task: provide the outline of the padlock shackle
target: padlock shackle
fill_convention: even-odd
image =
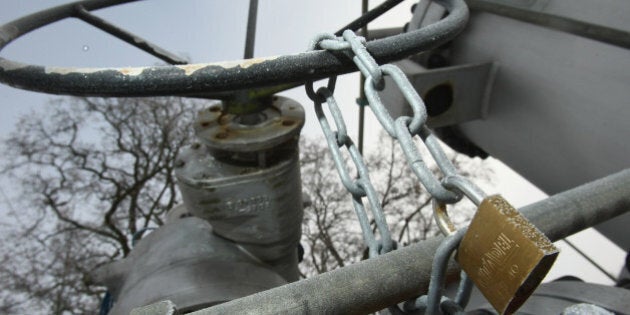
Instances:
[[[447,189],[461,192],[478,207],[487,196],[481,189],[465,177],[458,175],[453,176],[447,176],[442,181],[442,185]],[[457,230],[448,214],[446,203],[438,201],[437,199],[433,198],[432,205],[434,216],[438,227],[445,236],[453,235]]]

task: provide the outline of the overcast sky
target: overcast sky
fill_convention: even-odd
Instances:
[[[146,0],[94,12],[99,16],[196,63],[242,59],[247,15],[248,1],[166,0]],[[6,58],[23,62],[44,65],[88,67],[155,65],[159,60],[118,40],[103,32],[78,20],[67,19],[31,33],[16,41],[3,50],[1,55]],[[298,53],[306,49],[311,38],[320,32],[334,32],[360,14],[360,1],[344,1],[326,0],[310,1],[274,0],[259,2],[255,56],[259,57]],[[18,116],[43,108],[52,96],[15,89],[0,84],[0,136],[4,136],[13,129]],[[495,187],[487,187],[489,193],[500,192],[517,207],[545,198],[545,194],[520,178],[503,165],[492,162],[498,176]],[[585,250],[615,275],[620,269],[625,253],[595,232],[585,232],[573,238],[578,244],[585,244]],[[572,274],[594,282],[610,284],[608,279],[559,243],[564,250],[548,279],[553,279],[565,274]],[[357,134],[357,112],[354,100],[358,94],[358,74],[344,75],[338,82],[337,94],[352,136]],[[33,12],[68,2],[64,0],[3,0],[0,12],[0,24]],[[411,18],[409,7],[414,2],[406,1],[374,23],[371,27],[386,27],[401,26]],[[309,136],[321,135],[309,102],[301,87],[282,94],[300,101],[306,110],[307,122],[303,133]],[[368,126],[366,143],[377,134],[378,124],[368,112]],[[0,201],[0,211],[6,206]]]

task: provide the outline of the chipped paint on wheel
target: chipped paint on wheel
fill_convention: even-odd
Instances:
[[[176,67],[184,70],[186,75],[191,75],[195,72],[201,69],[211,66],[218,66],[226,69],[240,67],[245,69],[253,65],[261,63],[266,61],[270,61],[278,58],[278,56],[270,56],[272,57],[255,58],[243,60],[235,61],[229,61],[213,63],[207,63],[184,65],[177,65]]]
[[[305,53],[225,62],[188,65],[117,68],[92,68],[46,67],[16,62],[0,58],[0,82],[18,88],[47,93],[83,96],[122,97],[172,95],[227,99],[239,91],[254,88],[266,88],[252,96],[268,95],[269,91],[279,92],[284,88],[296,86],[308,80],[315,80],[357,70],[351,59],[326,51],[312,51]],[[379,64],[402,58],[418,52],[436,47],[450,40],[463,29],[468,18],[468,10],[463,0],[442,0],[449,13],[445,18],[425,28],[367,42],[367,48]],[[51,23],[77,15],[76,3],[70,3],[29,15],[0,26],[0,49],[24,34]],[[136,0],[88,0],[79,2],[86,12]],[[145,50],[149,52],[157,47],[149,45]],[[132,36],[136,41],[141,38]]]
[[[197,71],[207,67],[218,66],[226,69],[239,67],[245,69],[251,66],[278,58],[278,56],[271,56],[273,57],[256,58],[244,60],[212,63],[204,63],[172,66],[185,71],[185,75],[189,76],[193,74]],[[102,71],[114,70],[124,75],[131,76],[141,75],[145,70],[155,68],[153,67],[141,67],[119,68],[81,68],[59,67],[45,67],[45,73],[48,74],[63,74],[61,75],[76,73],[83,74],[94,73]],[[13,70],[29,66],[24,64],[12,63],[3,64],[5,70]]]

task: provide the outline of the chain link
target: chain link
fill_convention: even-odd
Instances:
[[[413,139],[416,135],[420,137],[445,178],[460,177],[456,169],[442,149],[436,137],[426,125],[427,114],[426,106],[405,75],[398,67],[390,64],[379,66],[365,47],[365,39],[356,35],[351,30],[345,30],[342,38],[329,34],[320,34],[311,43],[310,49],[315,49],[319,47],[329,50],[342,52],[352,59],[366,78],[365,92],[369,105],[379,122],[390,136],[398,142],[412,170],[431,196],[437,201],[444,204],[458,202],[462,197],[462,192],[456,187],[446,187],[432,172],[423,160]],[[413,116],[402,116],[394,120],[389,113],[378,95],[378,91],[383,89],[385,84],[384,76],[389,76],[411,107]],[[323,97],[317,93],[313,93],[312,82],[308,82],[306,91],[311,99],[320,102],[324,101]],[[342,180],[351,193],[355,194],[359,191],[349,184],[345,174],[342,174]],[[345,128],[338,131],[347,136]],[[332,86],[329,81],[328,90],[332,91]],[[341,125],[336,121],[337,126]],[[339,118],[339,114],[335,118]]]
[[[426,125],[427,115],[426,106],[403,72],[396,66],[389,64],[379,66],[366,48],[364,38],[347,29],[340,38],[330,34],[319,34],[311,43],[310,49],[321,48],[342,53],[352,59],[366,79],[364,90],[369,106],[384,129],[399,144],[410,167],[433,199],[434,207],[446,215],[445,204],[458,202],[465,195],[477,203],[486,195],[474,184],[459,174],[454,166],[443,150],[437,138]],[[361,155],[348,134],[342,114],[333,95],[335,77],[329,80],[327,87],[322,87],[314,93],[312,81],[306,83],[307,94],[315,102],[315,111],[324,134],[343,185],[352,196],[353,204],[371,257],[387,252],[395,248],[378,196],[370,180],[367,168]],[[465,230],[461,230],[456,233],[446,228],[450,222],[447,217],[441,217],[443,223],[442,231],[452,235],[446,238],[435,257],[429,294],[413,302],[416,308],[425,308],[430,312],[437,311],[441,303],[445,307],[452,306],[452,313],[460,313],[465,305],[470,294],[471,281],[463,274],[457,298],[453,301],[441,298],[441,294],[446,264],[452,252],[457,246]],[[385,88],[385,76],[390,77],[395,86],[399,89],[412,110],[413,117],[403,116],[393,119],[377,93]],[[414,141],[414,136],[419,136],[443,175],[443,180],[438,179],[425,163]],[[342,156],[341,147],[346,148],[357,171],[358,175],[356,179],[352,178]],[[378,232],[381,237],[379,241],[372,231],[362,198],[367,197]],[[323,103],[327,104],[337,130],[333,131],[322,108]]]
[[[342,183],[351,194],[355,211],[360,223],[364,239],[369,249],[369,256],[373,257],[383,253],[391,251],[395,247],[380,203],[380,199],[370,180],[368,170],[358,149],[348,135],[343,117],[331,90],[327,87],[320,87],[316,93],[317,97],[313,98],[315,105],[315,111],[331,152],[337,170],[340,176]],[[340,148],[345,147],[358,173],[358,178],[353,180],[345,163]],[[380,242],[373,234],[363,201],[363,197],[367,197],[375,224],[380,236]],[[333,131],[330,125],[322,107],[322,98],[328,106],[337,130]]]

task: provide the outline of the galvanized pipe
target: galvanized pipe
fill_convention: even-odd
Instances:
[[[630,211],[630,169],[626,169],[606,177],[558,194],[520,209],[521,212],[552,240],[556,241],[624,213]]]
[[[228,314],[364,314],[377,311],[427,292],[433,255],[443,238],[439,237],[408,246],[395,251],[308,279],[269,290],[192,313],[196,315]],[[624,213],[630,210],[630,168],[620,172],[556,195],[521,209],[522,213],[553,241],[558,240]],[[446,277],[452,279],[457,276],[458,270],[455,261],[450,261]]]

